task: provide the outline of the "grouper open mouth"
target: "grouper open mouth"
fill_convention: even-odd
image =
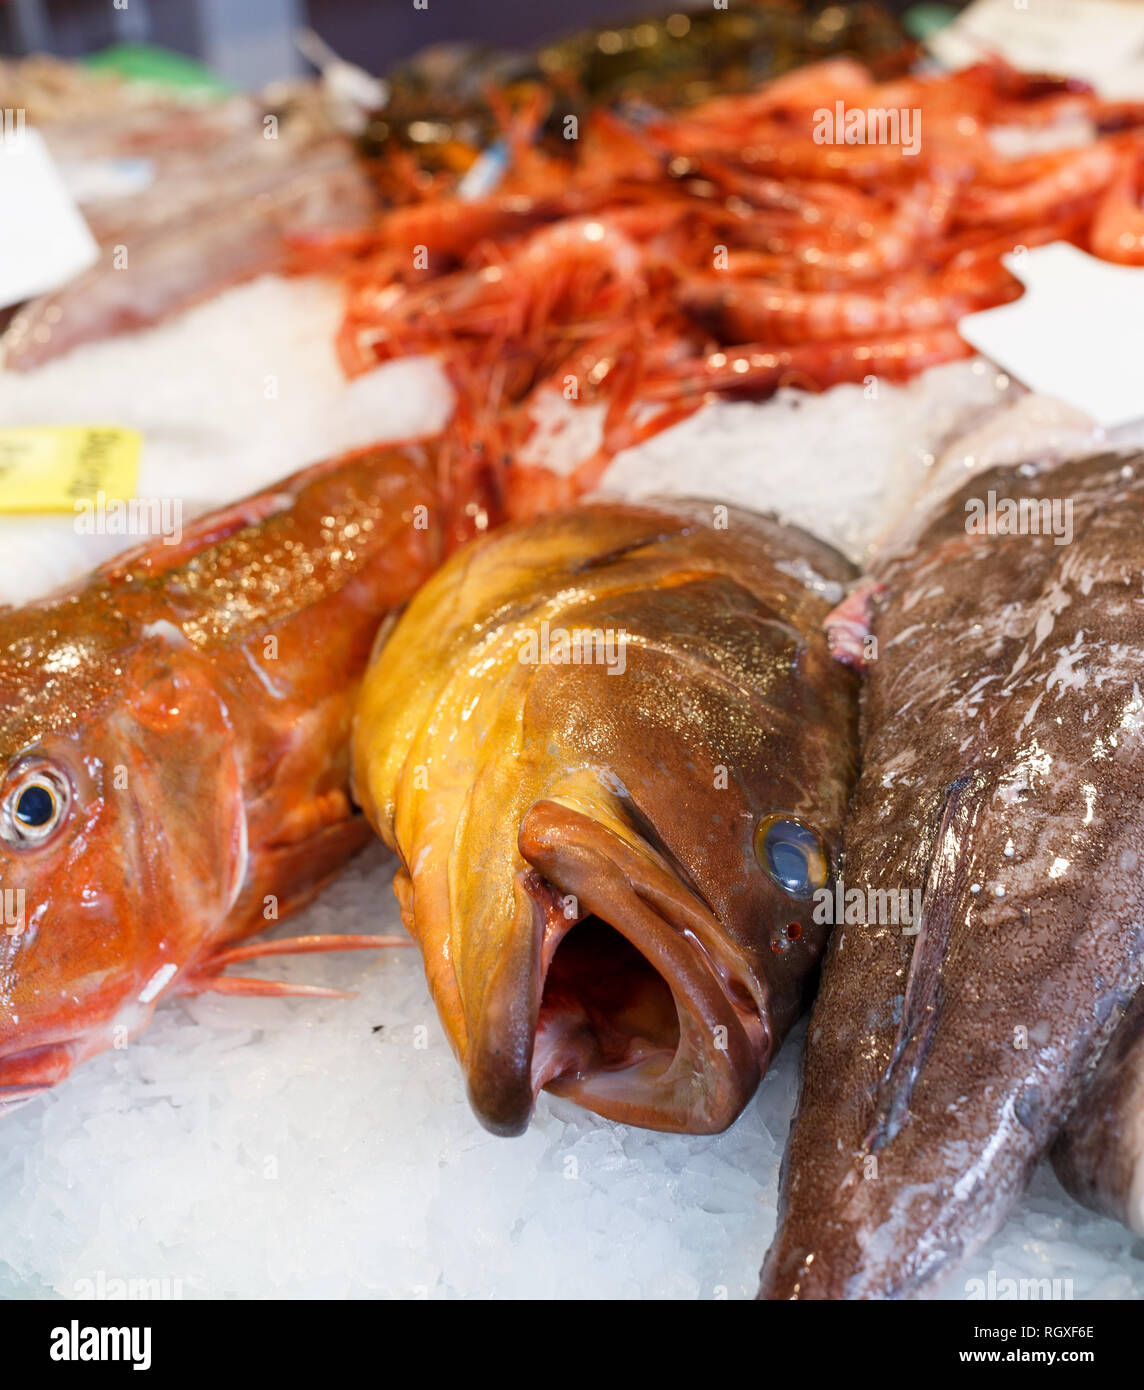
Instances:
[[[521,854],[533,871],[525,875],[525,888],[535,908],[526,928],[535,943],[539,984],[530,1048],[513,1048],[512,1009],[497,998],[496,984],[482,1000],[471,1037],[467,1075],[470,1099],[481,1121],[496,1133],[518,1133],[526,1126],[536,1096],[543,1089],[573,1100],[607,1118],[660,1130],[700,1133],[720,1131],[733,1122],[754,1091],[769,1060],[771,1044],[760,1001],[752,995],[746,962],[719,959],[728,955],[710,908],[650,851],[641,852],[595,819],[547,800],[529,810],[518,837]]]
[[[712,1133],[734,1122],[801,1007],[827,935],[810,910],[811,897],[829,878],[855,762],[856,677],[830,657],[822,625],[832,592],[853,576],[842,557],[801,531],[764,517],[705,503],[594,505],[499,529],[456,555],[420,592],[381,648],[363,686],[354,735],[354,784],[365,814],[402,861],[394,882],[406,924],[421,947],[430,989],[481,1123],[500,1135],[522,1132],[542,1088],[617,1121],[668,1131]]]

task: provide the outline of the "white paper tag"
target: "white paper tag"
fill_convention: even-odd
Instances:
[[[1024,296],[1012,303],[967,316],[958,323],[958,331],[965,340],[1034,391],[1072,404],[1109,429],[1144,417],[1144,268],[1117,265],[1094,258],[1067,242],[1055,243],[1002,257],[1005,267],[1027,287]]]
[[[998,54],[1025,71],[1074,76],[1088,81],[1102,94],[1111,98],[1144,98],[1144,5],[1137,0],[975,0],[952,24],[933,35],[928,42],[930,50],[945,66],[956,68]]]
[[[16,304],[60,286],[96,261],[99,248],[63,181],[39,132],[23,123],[21,111],[0,111],[0,308]]]

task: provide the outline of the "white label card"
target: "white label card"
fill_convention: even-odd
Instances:
[[[0,110],[0,308],[16,304],[59,287],[95,262],[99,253],[97,244],[58,171],[38,130],[24,124],[22,111]]]
[[[975,0],[954,22],[928,39],[929,48],[941,62],[952,69],[998,54],[1025,71],[1074,76],[1089,81],[1102,95],[1112,98],[1144,98],[1144,3],[1140,0]]]
[[[1026,287],[1024,295],[1014,302],[964,317],[957,330],[965,340],[1031,389],[1078,407],[1109,429],[1144,417],[1144,267],[1123,266],[1096,259],[1069,243],[1059,242],[1002,257],[1003,263]]]

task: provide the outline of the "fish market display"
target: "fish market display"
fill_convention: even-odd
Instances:
[[[354,785],[365,813],[402,860],[395,884],[405,921],[422,949],[432,993],[481,1122],[498,1134],[525,1128],[537,1093],[544,1087],[613,1119],[665,1130],[713,1133],[737,1117],[802,1005],[827,933],[811,919],[810,898],[826,881],[854,768],[855,677],[829,658],[821,621],[851,573],[847,561],[805,533],[751,513],[697,502],[646,506],[599,504],[500,529],[457,554],[415,598],[370,669],[355,722]]]
[[[67,130],[76,140],[83,140],[88,149],[104,156],[209,144],[232,122],[238,103],[205,99],[202,90],[167,91],[153,83],[130,81],[112,71],[39,53],[18,59],[0,57],[0,98],[4,107],[25,112],[27,121],[47,129]]]
[[[605,409],[602,448],[582,464],[581,486],[591,486],[616,452],[677,421],[716,393],[763,398],[786,383],[820,391],[836,382],[907,378],[926,367],[971,353],[956,329],[962,315],[1015,299],[1022,290],[1000,261],[1011,250],[1063,239],[1118,260],[1141,259],[1140,215],[1125,190],[1141,168],[1144,104],[1105,101],[1074,81],[1024,75],[996,61],[954,72],[878,82],[862,64],[843,56],[788,73],[748,94],[715,97],[679,113],[648,112],[636,120],[598,109],[579,124],[570,157],[559,157],[535,140],[544,109],[518,109],[504,120],[508,168],[499,186],[472,196],[444,193],[391,210],[365,235],[308,238],[298,251],[300,267],[339,269],[347,281],[347,311],[337,347],[350,375],[407,352],[440,353],[467,412],[469,435],[503,468],[528,445],[541,393]],[[996,132],[1045,133],[1068,121],[1087,123],[1089,143],[1008,159],[994,142]],[[851,130],[851,114],[872,128]]]
[[[742,91],[801,64],[846,52],[861,57],[885,77],[904,71],[914,52],[894,18],[879,5],[865,2],[811,6],[768,0],[720,10],[652,14],[569,34],[532,52],[497,50],[470,43],[444,43],[425,48],[387,73],[388,100],[365,127],[362,144],[381,186],[396,200],[453,187],[500,135],[502,113],[542,96],[548,107],[540,136],[552,152],[567,147],[563,124],[568,114],[583,117],[594,107],[638,102],[665,109],[692,104],[715,94]]]
[[[1144,556],[1144,458],[1106,455],[1039,470],[1030,464],[993,469],[961,486],[916,542],[877,568],[862,721],[863,769],[848,813],[842,871],[847,909],[835,926],[809,1028],[802,1093],[784,1164],[779,1228],[763,1270],[762,1295],[774,1299],[905,1297],[929,1292],[1001,1225],[1057,1132],[1144,975],[1141,778],[1144,773],[1144,609],[1139,598]],[[1130,1078],[1115,1044],[1094,1104]]]
[[[412,446],[362,451],[310,468],[274,488],[191,524],[172,545],[169,536],[115,559],[71,591],[0,614],[0,842],[6,928],[0,935],[0,1109],[59,1082],[84,1058],[126,1041],[146,1026],[160,997],[179,992],[274,993],[298,988],[226,977],[225,966],[266,954],[386,944],[376,938],[318,937],[242,947],[236,943],[301,907],[371,833],[349,799],[349,733],[353,702],[379,622],[406,599],[439,560],[442,542],[432,451]]]
[[[1081,1203],[1125,1222],[1136,1233],[1144,1237],[1144,993],[1139,991],[1090,1079],[1053,1150],[1053,1163],[1060,1180]]]
[[[5,367],[28,371],[79,345],[150,326],[237,283],[285,266],[287,237],[315,227],[358,228],[367,222],[377,203],[372,186],[348,142],[336,136],[304,142],[283,138],[280,142],[245,133],[221,151],[170,176],[141,198],[118,198],[88,213],[101,244],[97,263],[59,289],[35,298],[13,317],[1,344]]]
[[[588,94],[598,101],[637,100],[663,107],[688,105],[710,97],[752,89],[773,75],[841,53],[854,54],[881,70],[902,68],[912,51],[894,17],[877,3],[800,4],[785,0],[750,0],[732,9],[712,9],[640,16],[605,28],[579,32],[544,47],[537,56],[541,69],[552,82]]]
[[[581,1234],[551,1191],[560,1164],[643,1168],[630,1210],[672,1198],[695,1227],[653,1245],[676,1257],[714,1214],[705,1262],[664,1259],[633,1288],[702,1294],[738,1234],[740,1265],[713,1287],[751,1291],[796,1058],[781,1057],[756,1107],[747,1106],[800,1013],[813,1005],[763,1299],[902,1299],[962,1290],[1045,1157],[1082,1205],[1059,1226],[1101,1255],[1100,1292],[1139,1286],[1116,1262],[1144,1228],[1144,454],[1104,453],[1087,418],[1048,402],[1043,451],[992,409],[1017,384],[983,362],[973,390],[952,369],[876,399],[909,422],[862,430],[846,401],[972,353],[958,323],[1024,292],[1002,261],[1015,250],[1063,240],[1118,265],[1144,268],[1144,102],[1103,99],[1086,82],[1020,71],[991,55],[959,72],[907,71],[916,53],[877,5],[742,1],[734,9],[637,17],[522,53],[446,44],[373,81],[309,36],[324,78],[247,95],[167,94],[44,60],[0,64],[0,114],[37,127],[101,248],[93,269],[0,317],[2,367],[30,373],[77,347],[150,327],[263,272],[332,276],[345,295],[336,358],[346,377],[425,355],[360,386],[366,430],[320,445],[329,454],[371,433],[420,370],[438,438],[338,456],[127,552],[69,587],[0,615],[0,1117],[23,1106],[0,1164],[3,1201],[36,1200],[36,1223],[0,1255],[0,1288],[77,1288],[124,1211],[94,1181],[147,1131],[164,1157],[202,1139],[204,1180],[152,1242],[170,1271],[193,1246],[218,1171],[245,1200],[289,1116],[312,1116],[292,1137],[360,1227],[323,1265],[261,1242],[275,1220],[227,1236],[244,1269],[213,1274],[218,1288],[356,1290],[503,1290],[491,1260],[432,1247],[475,1192],[514,1262]],[[366,855],[318,905],[315,897],[376,833],[398,859],[394,888],[445,1034],[430,1028],[417,954],[327,965],[321,984],[259,974],[263,960],[395,946],[375,897],[387,865]],[[158,515],[221,435],[220,418],[153,361],[135,391],[175,380],[179,397],[124,423],[170,460]],[[10,384],[6,417],[84,413],[129,360],[117,345]],[[258,385],[235,364],[298,365],[287,339],[308,336],[293,303],[252,352],[228,342],[229,434],[249,470]],[[710,501],[580,501],[624,450],[612,487],[635,496],[678,488],[678,460],[778,518]],[[836,415],[792,392],[761,415],[720,409],[642,454],[635,448],[714,401],[845,385]],[[860,552],[914,486],[924,458],[931,488],[862,575],[821,536]],[[139,1038],[164,1000],[212,994],[263,998],[172,1009],[130,1058],[106,1057],[61,1094],[44,1096],[83,1062]],[[270,1125],[212,1129],[224,1090],[234,1102],[283,1097]],[[1029,1253],[1048,1170],[1003,1239]],[[529,1224],[512,1185],[529,1167],[550,1225]],[[320,429],[323,399],[303,368],[290,391]],[[296,936],[254,939],[310,904],[318,916]],[[333,310],[329,287],[270,286],[322,300],[326,368]],[[151,1238],[144,1193],[124,1252]],[[86,1230],[78,1186],[101,1201],[100,1230]],[[278,1064],[243,1055],[278,1031]],[[210,487],[239,492],[215,453]],[[58,1250],[27,1253],[54,1221]],[[186,1102],[202,1085],[207,1122]]]

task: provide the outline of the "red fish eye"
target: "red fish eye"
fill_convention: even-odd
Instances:
[[[15,809],[16,818],[23,824],[35,828],[43,827],[52,817],[55,810],[56,800],[52,791],[43,784],[34,784],[22,790],[17,799]]]
[[[49,766],[38,765],[14,776],[0,806],[0,838],[15,848],[29,848],[44,843],[60,825],[69,803],[69,784],[64,776]]]
[[[786,935],[789,940],[794,941],[799,939],[802,933],[802,925],[798,922],[792,922],[787,924]]]

